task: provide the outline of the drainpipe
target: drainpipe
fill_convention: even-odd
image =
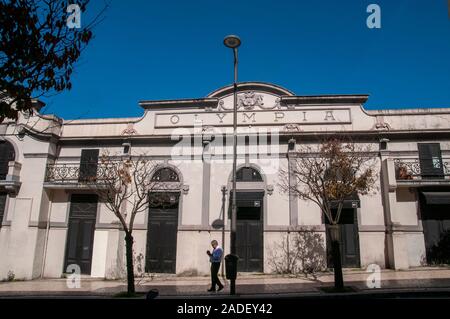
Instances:
[[[290,228],[295,225],[293,225],[293,215],[292,217],[293,212],[292,203],[293,199],[292,188],[292,174],[291,153],[296,150],[295,149],[296,141],[293,137],[291,137],[288,142],[287,158],[288,162],[288,185],[289,207],[289,224],[290,226],[287,233],[287,240],[286,245],[287,249],[287,253],[288,271],[290,271],[291,260],[289,259],[291,258],[290,253]]]
[[[52,208],[53,196],[54,192],[52,191],[51,190],[49,201],[49,207],[47,217],[46,231],[44,245],[43,260],[42,265],[40,278],[42,279],[44,276],[44,272],[46,263],[46,259],[47,251],[48,241],[50,226],[50,221]]]
[[[390,203],[390,198],[389,194],[390,192],[388,170],[388,165],[387,161],[390,157],[390,153],[388,149],[388,144],[389,140],[383,137],[380,141],[380,149],[379,153],[380,163],[380,181],[381,197],[383,209],[383,214],[385,226],[385,268],[395,268],[395,264],[393,258],[392,229],[392,221]]]

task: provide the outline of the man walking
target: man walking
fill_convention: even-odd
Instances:
[[[216,240],[211,241],[211,245],[213,248],[212,254],[208,249],[207,253],[210,258],[211,266],[211,288],[207,291],[212,292],[216,291],[216,284],[218,286],[218,290],[217,291],[221,291],[224,287],[220,281],[218,277],[218,273],[223,253],[223,251]]]

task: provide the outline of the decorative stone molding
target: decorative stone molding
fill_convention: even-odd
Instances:
[[[280,109],[281,108],[280,101],[281,103],[281,99],[280,98],[276,98],[274,108]]]
[[[273,194],[274,186],[272,185],[267,185],[266,189],[268,194],[268,195],[272,195]]]
[[[206,126],[202,127],[202,141],[204,145],[208,144],[212,141],[214,134],[213,135],[214,127],[212,126]]]
[[[218,232],[223,230],[221,229],[216,229],[211,225],[179,225],[177,229],[179,231],[195,231],[202,232],[200,231],[214,232]],[[230,231],[230,227],[229,225],[225,225],[225,231]]]
[[[390,128],[389,124],[385,123],[376,123],[375,125],[375,129],[378,130],[390,130]]]
[[[209,125],[210,126],[203,126],[202,129],[202,133],[209,132],[213,131],[214,129],[214,127]]]
[[[246,110],[252,110],[257,106],[263,108],[264,104],[263,99],[263,95],[261,94],[257,94],[253,91],[248,91],[238,95],[237,98],[237,108],[242,107]]]
[[[128,123],[126,128],[122,131],[121,135],[137,135],[138,133],[134,128],[134,123]]]
[[[384,122],[384,117],[382,116],[376,116],[376,122],[372,128],[372,130],[391,130],[391,128],[389,124]]]
[[[244,111],[248,111],[253,110],[257,107],[263,110],[281,109],[281,99],[276,97],[275,103],[267,105],[264,101],[264,95],[256,93],[253,91],[247,91],[238,94],[237,99],[237,109],[243,109]],[[233,110],[233,105],[226,107],[223,99],[218,102],[219,110],[228,111]]]
[[[181,188],[183,194],[186,195],[188,194],[189,190],[189,185],[185,184],[183,184]]]
[[[325,232],[327,227],[323,224],[319,224],[321,225],[293,225],[295,226],[289,225],[265,225],[264,230],[264,232]]]
[[[18,194],[21,184],[21,182],[17,180],[12,181],[10,180],[1,180],[0,183],[0,190],[2,190],[11,195],[14,196]]]
[[[422,224],[412,225],[403,225],[399,223],[394,222],[390,225],[386,226],[386,230],[388,233],[403,232],[423,232],[423,228]]]
[[[294,105],[288,104],[287,107],[288,110],[294,110],[296,106],[297,105]]]
[[[8,174],[7,174],[5,179],[4,180],[0,180],[0,190],[3,190],[12,195],[16,195],[18,192],[20,188],[21,184],[20,179],[21,163],[15,161],[11,161],[9,162],[8,163]]]
[[[300,125],[295,123],[292,123],[284,125],[283,130],[285,132],[301,132],[302,130]]]
[[[205,112],[210,112],[214,111],[214,108],[211,106],[205,106]],[[221,101],[223,103],[222,99],[219,103],[219,105]]]
[[[24,158],[43,158],[48,159],[55,160],[56,158],[54,154],[44,153],[25,153],[23,154]],[[77,159],[79,159],[78,157]]]
[[[224,107],[224,100],[220,100],[218,104],[220,110],[226,109]]]

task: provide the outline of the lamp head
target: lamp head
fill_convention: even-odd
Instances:
[[[223,42],[226,47],[234,49],[240,46],[241,42],[240,38],[238,36],[234,35],[229,35],[225,37]]]

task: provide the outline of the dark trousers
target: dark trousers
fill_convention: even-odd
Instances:
[[[218,273],[220,266],[220,262],[212,262],[211,265],[211,287],[212,289],[216,289],[216,284],[218,287],[222,287],[223,286],[218,277]]]

